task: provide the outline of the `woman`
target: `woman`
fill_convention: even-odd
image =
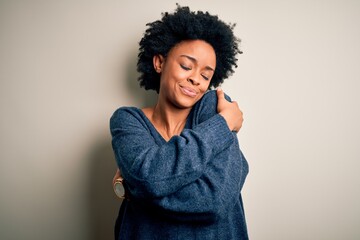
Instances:
[[[158,92],[158,101],[154,107],[139,109],[135,107],[120,107],[113,115],[110,122],[113,147],[117,163],[123,178],[127,196],[121,206],[115,229],[116,239],[248,239],[242,201],[240,192],[248,172],[248,165],[239,148],[236,134],[240,129],[243,121],[242,114],[236,102],[228,101],[221,90],[207,91],[212,87],[217,87],[226,78],[233,73],[233,67],[236,67],[236,54],[241,52],[238,49],[238,40],[233,34],[233,26],[224,23],[215,16],[202,12],[192,12],[186,7],[178,6],[174,14],[165,13],[161,20],[150,23],[140,43],[138,66],[140,85]],[[115,178],[121,176],[119,171]]]

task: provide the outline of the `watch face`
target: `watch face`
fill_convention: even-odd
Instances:
[[[116,180],[113,187],[114,189],[114,191],[117,196],[118,197],[122,199],[125,198],[125,190],[122,182],[122,178],[121,180]]]

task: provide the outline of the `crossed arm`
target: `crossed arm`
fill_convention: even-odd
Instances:
[[[121,175],[126,179],[126,186],[130,193],[131,198],[162,210],[166,214],[183,219],[215,219],[224,214],[231,205],[239,196],[241,171],[240,166],[242,155],[239,148],[235,132],[241,128],[242,120],[242,114],[236,103],[226,101],[222,91],[217,91],[218,102],[214,101],[214,97],[208,97],[209,101],[205,103],[210,110],[204,112],[205,118],[201,116],[203,109],[199,109],[199,123],[191,129],[186,129],[178,136],[174,136],[166,143],[160,146],[155,143],[152,137],[142,125],[139,119],[128,109],[121,109],[115,112],[111,120],[111,132],[113,136],[113,147],[117,162],[121,170],[116,173],[114,180]]]

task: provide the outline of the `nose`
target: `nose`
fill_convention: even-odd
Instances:
[[[200,84],[198,80],[195,79],[197,78],[190,76],[192,77],[190,77],[186,80],[191,83],[191,84],[196,86]]]

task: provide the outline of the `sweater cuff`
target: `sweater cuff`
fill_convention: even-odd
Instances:
[[[193,130],[194,130],[200,134],[200,136],[204,137],[204,139],[206,139],[207,144],[211,145],[213,150],[213,153],[216,154],[220,152],[228,147],[232,144],[234,140],[233,135],[228,126],[225,119],[219,114],[217,114],[212,117],[196,126]]]

